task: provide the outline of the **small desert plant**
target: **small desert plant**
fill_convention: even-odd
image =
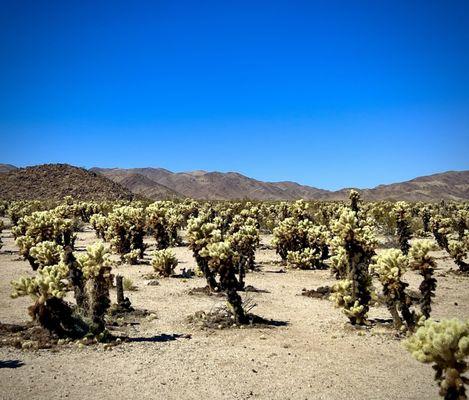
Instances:
[[[437,322],[429,319],[405,342],[405,346],[415,359],[423,363],[431,363],[436,372],[435,379],[438,383],[440,388],[440,396],[447,400],[460,400],[467,399],[465,385],[469,383],[469,379],[465,378],[462,374],[467,371],[468,365],[466,360],[469,355],[469,320],[465,321],[461,321],[456,319],[444,320]]]
[[[178,261],[175,255],[171,250],[167,249],[157,250],[153,253],[152,261],[151,259],[151,264],[155,272],[159,275],[164,277],[168,277],[172,275],[178,263]]]
[[[121,256],[121,260],[126,263],[131,265],[135,265],[138,264],[138,260],[140,259],[141,251],[138,249],[134,249],[129,252]]]
[[[132,279],[128,277],[124,277],[122,282],[123,286],[123,289],[126,291],[136,291],[137,289],[137,285],[136,287]]]

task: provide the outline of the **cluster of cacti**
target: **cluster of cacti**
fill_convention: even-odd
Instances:
[[[108,228],[108,218],[102,214],[98,213],[97,213],[90,216],[89,221],[94,230],[95,230],[97,238],[104,239],[106,238],[106,232]]]
[[[468,369],[467,359],[469,355],[469,320],[461,321],[457,319],[443,320],[439,322],[429,319],[405,342],[405,346],[415,359],[423,363],[433,364],[435,372],[435,379],[438,383],[440,388],[439,394],[445,399],[450,400],[462,400],[467,398],[465,385],[469,383],[469,379],[465,378],[463,375]]]
[[[39,268],[42,268],[46,266],[55,265],[59,263],[61,259],[64,250],[62,246],[52,241],[42,241],[30,248],[29,253],[30,257],[34,260],[35,265]]]
[[[396,217],[396,233],[398,237],[399,246],[403,254],[407,256],[410,246],[409,242],[412,237],[412,234],[409,223],[407,220],[408,207],[407,203],[403,202],[397,202],[393,210]]]
[[[289,265],[293,267],[304,269],[323,268],[324,262],[329,256],[329,250],[328,243],[329,233],[325,227],[316,225],[309,219],[305,219],[299,220],[293,217],[288,217],[279,223],[279,224],[273,231],[273,237],[272,244],[276,247],[276,251],[284,262],[288,261]]]
[[[32,200],[23,200],[19,201],[14,201],[9,204],[8,208],[6,213],[12,222],[12,224],[16,226],[19,220],[25,216],[34,213],[32,212],[43,210],[43,206],[41,202],[36,200],[30,201]]]
[[[144,209],[139,207],[123,206],[112,211],[107,218],[107,225],[106,238],[110,241],[112,249],[121,256],[122,261],[126,261],[126,255],[131,254],[127,259],[132,263],[136,263],[135,255],[138,255],[137,259],[143,258],[145,247],[144,241],[146,221]]]
[[[147,214],[147,225],[150,232],[155,238],[157,249],[164,249],[179,244],[181,240],[178,234],[178,230],[182,225],[184,221],[184,214],[170,202],[166,201],[158,201],[148,206],[146,210]]]
[[[42,242],[53,242],[63,248],[67,246],[73,247],[76,237],[74,233],[76,229],[76,221],[59,217],[53,209],[48,211],[40,211],[34,212],[21,218],[12,230],[21,254],[30,264],[34,271],[41,266],[41,262],[36,260],[34,254],[41,255],[41,251],[45,250],[44,246],[31,254],[31,249],[35,246]],[[51,245],[45,245],[50,251]]]
[[[104,330],[104,316],[110,304],[109,289],[112,282],[111,270],[112,266],[108,252],[100,242],[87,247],[86,253],[75,256],[68,246],[63,253],[62,260],[56,264],[44,266],[38,270],[36,277],[21,278],[11,283],[13,288],[12,298],[28,295],[33,298],[34,304],[29,309],[30,314],[34,320],[50,331],[62,337],[80,337],[90,332],[98,334]],[[74,288],[77,310],[75,310],[67,303],[63,299],[70,287]]]
[[[31,278],[27,278],[23,277],[16,281],[11,282],[13,289],[11,296],[15,298],[28,295],[34,300],[34,304],[29,308],[29,313],[32,318],[42,326],[51,332],[61,337],[68,337],[83,336],[87,331],[85,324],[81,322],[79,318],[74,317],[72,309],[63,299],[68,289],[67,279],[68,269],[65,264],[61,263],[59,265],[47,266],[38,271],[37,277]]]
[[[335,285],[331,299],[335,301],[337,305],[342,308],[352,324],[363,324],[366,320],[371,300],[371,285],[372,281],[369,271],[370,262],[375,253],[376,241],[374,229],[370,221],[359,211],[343,207],[339,212],[337,221],[332,222],[331,227],[334,236],[330,243],[334,253],[332,260],[337,276],[344,280]],[[356,210],[358,206],[359,199],[352,191],[351,195],[352,205]]]
[[[163,277],[168,277],[172,275],[178,263],[178,261],[175,255],[171,250],[167,249],[160,250],[153,251],[153,255],[151,260],[151,264],[155,272],[159,275]]]

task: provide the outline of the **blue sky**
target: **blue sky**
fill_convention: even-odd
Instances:
[[[265,181],[290,180],[328,189],[353,186],[369,187],[442,171],[469,169],[469,1],[232,1],[108,1],[16,1],[0,1],[0,132],[2,147],[0,161],[21,166],[50,162],[65,162],[80,166],[162,167],[177,171],[198,169],[240,172]]]

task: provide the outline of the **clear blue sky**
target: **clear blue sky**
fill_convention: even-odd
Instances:
[[[240,172],[262,180],[292,180],[319,187],[333,189],[348,186],[367,187],[447,170],[469,169],[469,1],[418,0],[322,1],[78,1],[0,1],[0,125],[1,161],[21,166],[50,162],[65,162],[80,166],[163,167],[177,171],[198,169]]]

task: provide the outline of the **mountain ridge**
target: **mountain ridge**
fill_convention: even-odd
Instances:
[[[301,198],[309,200],[343,200],[347,198],[349,190],[355,188],[345,188],[333,191],[300,184],[292,181],[266,182],[251,178],[236,172],[209,172],[200,170],[185,172],[172,172],[166,169],[153,167],[124,169],[116,168],[110,169],[94,167],[91,170],[102,174],[112,180],[115,179],[116,172],[136,173],[165,186],[185,197],[207,200],[251,199],[256,200],[293,200]],[[362,195],[365,200],[402,200],[415,201],[424,200],[435,201],[444,199],[451,200],[469,200],[469,170],[464,171],[450,171],[417,177],[407,181],[379,185],[368,189],[357,189]],[[133,187],[128,187],[131,191]]]

